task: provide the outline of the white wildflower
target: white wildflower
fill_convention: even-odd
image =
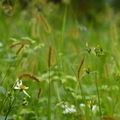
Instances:
[[[99,110],[98,106],[94,105],[92,107],[92,111],[96,111]]]
[[[93,105],[92,107],[92,111],[93,115],[97,115],[95,114],[99,111],[99,107],[97,105]]]
[[[80,106],[81,107],[85,107],[85,104],[81,103]]]
[[[65,105],[61,107],[65,108],[65,111],[64,109],[63,114],[71,114],[76,112],[75,106],[73,105],[72,104],[70,108],[66,105]]]
[[[68,106],[64,104],[61,105],[62,108],[66,108]]]
[[[25,95],[26,94],[29,98],[30,97],[25,90],[26,89],[30,88],[23,85],[22,84],[22,80],[17,80],[17,86],[14,87],[14,89],[18,89],[23,91]]]

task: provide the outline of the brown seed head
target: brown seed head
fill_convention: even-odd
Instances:
[[[32,74],[24,73],[25,74],[21,74],[19,77],[19,81],[20,80],[25,77],[28,77],[36,81],[36,82],[40,82],[40,80],[33,75]]]

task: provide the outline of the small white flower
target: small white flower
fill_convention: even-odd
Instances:
[[[75,108],[75,106],[73,105],[71,105],[71,108]]]
[[[22,80],[17,80],[17,86],[13,88],[15,89],[19,89],[23,91],[25,95],[26,94],[29,98],[30,97],[25,90],[26,89],[30,88],[23,85],[22,84]]]
[[[76,109],[72,108],[69,109],[70,113],[75,113],[76,111]]]
[[[92,111],[98,111],[99,109],[97,105],[93,105],[92,107]]]
[[[63,114],[71,114],[76,112],[76,109],[74,107],[76,106],[73,105],[72,104],[70,109],[67,105],[64,107],[65,109],[63,112]]]
[[[80,106],[81,107],[85,107],[85,104],[81,103]]]
[[[63,104],[60,106],[63,108],[67,108],[67,105]]]
[[[93,105],[92,107],[92,111],[93,115],[97,115],[95,114],[99,111],[99,107],[97,105]]]
[[[68,114],[69,113],[68,109],[65,109],[63,112],[63,114]]]

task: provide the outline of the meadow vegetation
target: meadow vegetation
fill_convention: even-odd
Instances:
[[[86,17],[83,17],[81,21],[73,11],[69,2],[67,0],[61,5],[51,3],[41,2],[43,8],[40,8],[32,1],[27,8],[21,10],[20,4],[16,2],[12,6],[8,4],[0,4],[0,70],[0,120],[105,120],[119,120],[120,118],[119,110],[120,106],[120,68],[119,70],[120,62],[120,55],[119,38],[120,12],[116,12],[106,3],[105,11],[98,12],[95,21],[88,21]]]

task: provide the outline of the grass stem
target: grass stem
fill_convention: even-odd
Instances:
[[[101,106],[100,99],[100,95],[98,86],[97,79],[97,72],[95,74],[95,78],[96,82],[95,81],[96,85],[96,89],[98,97],[99,110],[100,114],[100,119],[102,115]],[[95,63],[96,67],[95,65],[96,69],[95,67],[96,71],[97,71],[98,67],[97,69],[97,60],[96,58]]]
[[[49,84],[48,88],[49,86],[48,91],[48,120],[51,120],[51,86],[50,73],[50,67],[49,69]]]
[[[9,108],[4,120],[7,120],[8,115],[16,99],[19,95],[21,91],[21,89],[15,97],[13,101],[9,107]]]
[[[2,87],[3,81],[4,83],[6,76],[7,78],[8,72],[10,69],[15,60],[16,56],[14,57],[13,57],[12,61],[9,66],[7,70],[3,79],[0,84]]]

